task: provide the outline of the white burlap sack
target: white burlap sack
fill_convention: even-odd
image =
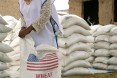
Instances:
[[[7,33],[11,31],[12,29],[4,25],[0,24],[0,33]]]
[[[117,65],[109,65],[108,68],[108,70],[113,70],[117,71]]]
[[[64,15],[61,20],[61,25],[62,23],[63,28],[67,28],[73,25],[78,25],[86,29],[86,30],[90,30],[90,28],[87,22],[82,18],[76,15]]]
[[[89,46],[84,43],[77,43],[73,45],[68,48],[67,48],[66,52],[68,53],[66,54],[69,54],[75,51],[82,51],[91,52],[92,51],[90,46]]]
[[[90,57],[91,56],[90,53],[88,53],[84,51],[77,51],[70,54],[70,55],[65,57],[64,62],[64,66],[65,66],[73,62],[73,61],[80,60],[84,60]]]
[[[0,16],[0,24],[7,25],[7,22],[2,18],[4,17]]]
[[[65,56],[60,60],[62,68],[61,67],[62,71],[64,67],[66,62],[66,56]]]
[[[95,42],[103,41],[107,41],[108,43],[109,39],[109,35],[100,35],[95,38]]]
[[[113,50],[117,50],[117,43],[114,43],[110,45],[110,49]]]
[[[3,40],[2,43],[8,45],[9,45],[11,41],[7,40]]]
[[[86,45],[90,47],[92,49],[94,49],[94,43],[86,43]]]
[[[59,50],[63,55],[67,55],[67,50],[63,48],[59,48]]]
[[[17,54],[10,56],[8,57],[13,61],[21,60],[20,59],[20,53],[17,53]],[[8,54],[7,53],[7,55],[8,55]]]
[[[9,34],[9,36],[10,34],[9,39],[13,40],[18,37],[20,37],[18,35],[21,28],[21,24],[20,26],[19,23],[19,22],[15,24],[17,24]]]
[[[109,59],[109,57],[96,57],[94,63],[102,63],[107,64]]]
[[[11,51],[13,52],[5,53],[10,57],[14,56],[21,53],[19,52],[21,51]]]
[[[87,30],[86,30],[83,28],[77,25],[73,25],[73,26],[68,27],[70,28],[64,29],[64,32],[63,36],[66,37],[67,37],[73,34],[74,33],[83,34],[81,35],[87,36],[92,34]]]
[[[16,38],[12,40],[13,37],[10,35],[9,38],[10,38],[12,39],[8,40],[7,41],[8,38],[7,36],[7,39],[4,40],[4,44],[6,44],[10,46],[12,48],[13,48],[14,51],[20,51],[20,48],[19,43],[20,45],[19,41],[20,39],[21,38],[17,37]]]
[[[77,60],[73,62],[64,67],[63,71],[67,71],[73,68],[79,67],[90,68],[92,67],[90,63],[88,61],[84,60]]]
[[[94,75],[97,74],[101,74],[104,73],[102,74],[107,73],[110,72],[108,70],[98,69],[91,69],[93,68],[89,69]]]
[[[67,71],[62,74],[65,76],[75,75],[88,74],[93,74],[93,72],[92,72],[87,68],[74,68],[72,69]]]
[[[93,36],[91,35],[85,37],[88,39],[88,43],[94,43],[95,40]]]
[[[93,51],[89,52],[92,54],[90,55],[94,55],[95,51],[94,47],[93,49],[90,49]]]
[[[16,46],[12,48],[15,50],[13,51],[20,51],[20,46]]]
[[[107,69],[108,67],[108,65],[103,63],[94,63],[91,65],[95,68],[100,69]]]
[[[4,53],[0,52],[0,61],[5,62],[11,62],[11,59]]]
[[[8,78],[20,78],[19,68],[21,67],[18,66],[13,66],[9,67],[9,69],[5,71],[5,72],[9,74],[11,76]]]
[[[105,35],[109,35],[110,30],[114,27],[116,26],[114,25],[110,24],[108,25],[102,26],[98,28],[96,32],[93,33],[93,36]]]
[[[65,45],[68,47],[78,42],[87,42],[87,41],[86,37],[80,34],[77,34],[75,33],[73,34],[66,39]]]
[[[13,32],[9,34],[11,34],[10,38],[11,36],[11,40],[13,40],[17,38],[18,37],[20,36],[18,36],[19,34],[20,29],[16,30],[18,31],[11,31]]]
[[[18,32],[21,28],[21,21],[18,21],[16,25],[13,29],[14,32],[17,32],[18,29]]]
[[[7,73],[15,71],[17,72],[18,71],[19,73],[19,67],[21,66],[10,66],[12,67],[8,67],[10,68],[6,70]]]
[[[58,43],[59,47],[65,48],[66,46],[65,47],[66,38],[58,38]]]
[[[7,37],[3,40],[4,42],[11,41],[12,41],[11,38],[12,33],[13,35],[12,31],[8,33]]]
[[[18,61],[13,61],[7,64],[8,67],[15,66],[20,66],[20,60]]]
[[[0,61],[0,71],[2,71],[8,69],[7,64],[3,62]]]
[[[109,42],[112,43],[117,43],[117,35],[114,35],[110,37]]]
[[[0,71],[0,78],[3,78],[10,77],[10,75],[4,71]]]
[[[65,56],[65,55],[62,54],[60,50],[58,54],[57,52],[58,55],[61,66],[65,65],[64,64],[63,60]],[[62,68],[61,67],[61,69],[62,69]]]
[[[16,20],[13,16],[3,16],[3,19],[7,22],[9,23],[11,21],[17,22],[17,18]]]
[[[94,57],[92,56],[88,58],[85,60],[91,63],[94,61]]]
[[[117,50],[110,50],[110,55],[117,57]]]
[[[0,42],[4,40],[6,38],[7,34],[8,33],[0,33]]]
[[[117,57],[113,57],[108,60],[108,64],[113,65],[117,65],[117,61],[116,63],[117,59]]]
[[[46,53],[51,52],[49,53],[54,52],[58,52],[58,49],[52,46],[46,44],[42,44],[36,47],[36,49],[37,53],[39,51],[44,52],[49,51]]]
[[[111,35],[117,35],[117,26],[116,26],[112,28],[109,33]]]
[[[90,26],[91,30],[90,30],[92,34],[97,31],[98,28],[102,26],[103,25],[94,25]]]
[[[0,44],[0,52],[8,53],[9,52],[13,51],[13,47],[12,49],[9,45],[1,43]]]
[[[30,36],[28,34],[25,38],[21,39],[21,57],[20,61],[21,59],[20,74],[20,78],[26,78],[24,77],[31,78],[39,78],[43,76],[45,78],[45,77],[48,78],[61,78],[61,70],[59,60],[57,54],[58,50],[56,48],[46,45],[41,46],[41,45],[36,47],[36,50],[34,47],[34,42]]]
[[[9,77],[4,77],[7,78],[19,78],[20,76],[20,75],[19,71],[15,70],[17,71],[5,71],[11,76]]]
[[[57,62],[61,62],[60,61],[64,56],[60,51],[60,50],[52,46],[45,44],[41,44],[41,45],[36,47],[36,51],[38,52],[38,56],[37,54],[38,58],[41,58],[49,53],[55,53],[56,51],[56,56],[57,56],[59,61]],[[59,66],[58,65],[58,67],[59,67]]]
[[[84,35],[73,33],[75,34],[73,34],[67,38],[66,37],[66,42],[65,43],[66,47],[68,47],[76,43],[80,42],[89,43],[93,43],[94,42],[94,38],[91,36],[82,36]]]
[[[101,41],[99,42],[94,43],[94,48],[97,49],[109,49],[110,47],[110,43],[108,42]]]
[[[10,43],[11,48],[12,47],[13,48],[20,45],[20,41],[19,43],[20,39],[19,37],[16,38]]]
[[[15,21],[12,21],[8,22],[8,25],[4,25],[12,29],[14,29],[16,25],[16,22]]]
[[[110,56],[110,51],[107,49],[98,49],[96,50],[95,51],[94,56],[103,57]]]

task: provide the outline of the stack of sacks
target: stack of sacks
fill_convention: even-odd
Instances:
[[[110,53],[111,57],[108,62],[109,66],[108,67],[109,70],[117,70],[117,61],[116,63],[117,59],[117,26],[116,26],[110,30],[110,39],[109,40],[111,44],[110,47]]]
[[[80,17],[79,17],[75,15],[64,15],[63,17],[62,15],[61,21],[61,25],[62,23],[64,33],[62,39],[61,36],[58,40],[59,46],[59,50],[63,53],[64,57],[62,61],[62,65],[63,67],[62,72],[63,70],[63,75],[69,75],[84,74],[92,74],[90,73],[92,72],[87,69],[92,67],[89,61],[90,61],[93,59],[88,57],[91,57],[92,49],[91,51],[91,46],[90,46],[86,43],[93,43],[94,40],[89,31],[90,29],[90,28],[86,21]],[[86,60],[87,58],[88,60],[88,61]]]
[[[9,33],[5,39],[3,41],[4,43],[9,45],[15,50],[9,53],[6,54],[10,57],[9,58],[13,59],[12,60],[12,62],[8,63],[8,66],[11,67],[16,66],[20,66],[20,47],[19,43],[20,37],[19,39],[18,34],[21,28],[21,23],[19,19],[19,21],[14,18],[15,17],[9,16],[4,16],[2,17],[6,20],[4,21],[7,21],[8,25],[5,26],[12,28],[12,31],[10,32]]]
[[[11,43],[9,45],[16,51],[20,51],[20,50],[19,42],[20,44],[19,40],[20,42],[20,37],[18,35],[21,28],[21,23],[22,22],[18,21],[11,34]]]
[[[108,62],[110,54],[109,50],[110,46],[109,38],[110,38],[109,34],[110,30],[115,26],[113,25],[110,24],[110,25],[101,26],[97,28],[97,29],[93,34],[94,38],[95,36],[95,40],[94,47],[95,51],[93,55],[95,56],[95,59],[92,65],[93,65],[94,68],[107,70],[108,68]]]
[[[19,67],[18,66],[14,66],[12,67],[11,67],[4,72],[6,72],[11,76],[8,78],[19,78],[20,76]]]
[[[19,39],[20,39],[18,36],[18,34],[21,28],[21,23],[19,19],[19,21],[14,18],[10,16],[4,16],[5,19],[7,19],[8,25],[6,26],[12,28],[12,30],[4,40],[4,43],[9,45],[16,51],[20,51],[19,43]],[[10,20],[12,21],[8,21],[8,19]]]
[[[1,42],[4,40],[8,33],[9,32],[13,29],[10,28],[5,26],[6,24],[3,18],[1,16],[0,19],[0,78],[4,78],[9,77],[9,74],[6,73],[5,70],[8,69],[7,64],[9,62],[11,62],[11,60],[7,55],[6,53],[8,53],[14,50],[8,45]]]
[[[9,68],[12,67],[10,68],[15,67],[17,66],[18,68],[20,65],[20,51],[13,51],[9,53],[7,53],[7,56],[13,61],[7,64],[7,65]]]
[[[97,31],[98,28],[102,26],[100,24],[98,25],[93,25],[89,27],[91,28],[90,33],[92,34]]]
[[[95,49],[94,48],[94,42],[89,44],[91,44],[92,54],[92,56],[88,59],[86,60],[89,60],[91,64],[92,64],[94,60],[94,55],[93,57]],[[92,34],[102,25],[93,25],[89,27],[91,28],[90,32]],[[92,36],[93,38],[94,40],[94,36]]]
[[[12,47],[14,50],[14,51],[7,53],[7,55],[12,61],[8,63],[7,62],[8,69],[6,71],[9,75],[10,73],[10,77],[13,78],[14,78],[15,75],[13,74],[17,74],[16,77],[19,73],[19,71],[18,70],[20,66],[20,50],[19,41],[20,37],[19,39],[18,34],[21,28],[21,24],[20,20],[16,20],[14,17],[10,16],[3,16],[3,17],[8,24],[9,25],[5,25],[8,27],[12,29],[13,30],[9,32],[6,38],[2,41],[3,43],[8,45]]]
[[[17,19],[16,19],[12,16],[2,16],[4,20],[9,24],[5,26],[12,28],[13,29],[16,25],[18,21]]]

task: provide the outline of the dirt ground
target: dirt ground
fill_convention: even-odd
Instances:
[[[117,72],[112,73],[100,74],[88,75],[75,76],[61,77],[64,78],[117,78]]]

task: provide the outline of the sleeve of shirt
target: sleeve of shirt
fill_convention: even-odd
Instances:
[[[39,33],[45,26],[49,21],[50,20],[51,12],[51,0],[47,0],[43,5],[41,11],[40,17],[34,22],[33,21],[32,25],[35,30],[35,31]]]

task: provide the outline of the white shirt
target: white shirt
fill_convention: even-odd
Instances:
[[[19,0],[20,8],[20,10],[23,15],[24,20],[25,20],[27,28],[29,26],[40,16],[41,6],[45,0],[32,0],[30,4],[28,5],[26,4],[24,0]],[[46,44],[57,47],[55,38],[55,34],[54,34],[52,26],[50,22],[48,22],[46,26],[45,26],[43,30],[42,29],[39,33],[32,31],[30,34],[30,35],[33,39],[35,43],[35,47],[41,44]],[[57,23],[58,25],[59,26],[60,26],[57,15],[56,10],[53,4],[52,5],[52,15]],[[58,29],[60,28],[55,27]]]

